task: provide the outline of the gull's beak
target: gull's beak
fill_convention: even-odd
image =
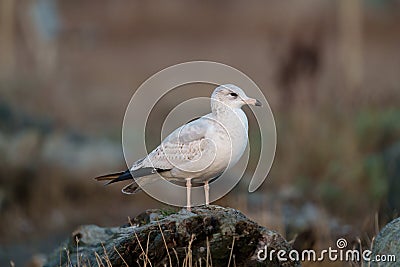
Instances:
[[[248,99],[244,100],[245,103],[249,105],[258,106],[262,106],[261,102],[259,100],[251,98],[246,98]]]

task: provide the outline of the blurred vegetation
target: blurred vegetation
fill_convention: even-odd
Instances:
[[[295,148],[290,148],[291,144],[280,144],[282,150],[296,150],[301,151],[301,157],[295,157],[293,160],[296,167],[291,170],[297,187],[302,190],[305,194],[321,200],[326,207],[350,214],[362,210],[368,210],[372,207],[378,208],[380,201],[387,195],[388,187],[387,171],[385,166],[384,151],[398,143],[400,135],[400,110],[390,108],[386,110],[373,111],[369,110],[361,110],[352,115],[339,119],[325,118],[320,113],[312,125],[318,125],[301,137],[297,131],[295,136],[296,140]],[[293,138],[294,129],[286,129],[286,136],[279,135],[280,139],[287,140]],[[288,164],[287,159],[282,161],[282,165]],[[327,125],[321,125],[320,121],[325,121]],[[343,201],[338,205],[337,201]],[[275,164],[280,164],[278,160]]]

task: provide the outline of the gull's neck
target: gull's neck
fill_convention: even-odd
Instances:
[[[211,106],[212,114],[217,118],[223,119],[230,115],[228,114],[235,110],[235,108],[232,108],[220,102],[216,101],[212,101]]]
[[[222,124],[229,133],[230,137],[235,144],[232,145],[235,147],[239,144],[241,144],[240,140],[247,140],[248,136],[248,120],[246,115],[244,111],[240,108],[232,108],[220,103],[216,105],[212,105],[212,115],[215,120]],[[241,148],[238,149],[241,151],[245,149],[245,144],[243,147],[239,145]]]
[[[224,122],[231,122],[234,115],[231,113],[234,112],[242,122],[246,125],[247,125],[247,117],[244,112],[240,107],[230,107],[220,102],[214,101],[216,102],[212,102],[211,107],[212,113],[215,118],[219,121]]]

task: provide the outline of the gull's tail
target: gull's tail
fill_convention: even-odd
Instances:
[[[109,181],[104,185],[108,185],[117,182],[119,182],[127,180],[133,180],[133,177],[129,169],[128,171],[114,173],[101,176],[94,178],[98,181]],[[140,188],[134,180],[133,182],[129,184],[122,189],[122,192],[126,194],[134,194],[141,191]]]
[[[132,180],[133,182],[123,188],[122,192],[126,194],[134,194],[141,191],[141,190],[135,179],[146,179],[146,183],[150,183],[157,180],[158,176],[152,177],[154,174],[169,170],[162,170],[149,167],[145,167],[130,171],[129,169],[123,172],[119,172],[105,175],[94,178],[98,181],[104,181],[108,182],[104,185],[108,185],[117,182],[128,180]]]
[[[101,176],[94,178],[98,181],[109,181],[104,185],[108,185],[113,183],[127,180],[132,179],[133,181],[133,178],[129,170],[126,170],[128,171],[114,173]]]

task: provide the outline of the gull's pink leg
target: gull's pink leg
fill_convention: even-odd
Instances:
[[[209,182],[207,181],[205,181],[204,184],[205,198],[206,204],[208,207],[209,203]]]
[[[187,196],[187,210],[190,211],[191,211],[191,178],[187,178],[189,179],[186,179]]]

